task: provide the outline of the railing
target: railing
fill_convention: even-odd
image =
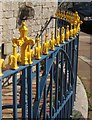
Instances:
[[[61,12],[57,12],[57,17],[52,17],[45,27],[37,37],[36,41],[37,44],[35,48],[35,54],[33,51],[32,46],[36,43],[33,39],[27,37],[26,35],[27,29],[23,21],[21,28],[20,29],[20,38],[18,39],[13,39],[13,53],[9,58],[9,66],[12,68],[3,72],[3,76],[1,71],[0,70],[1,75],[0,80],[0,119],[4,118],[4,116],[8,111],[8,116],[9,114],[13,119],[17,119],[21,118],[24,119],[29,118],[27,119],[36,118],[41,119],[66,118],[70,118],[72,114],[72,109],[74,104],[76,89],[77,74],[78,54],[79,31],[80,27],[80,20],[78,20],[75,27],[73,23],[73,28],[70,20],[74,18],[69,19],[68,13],[61,14]],[[48,36],[46,32],[46,35],[45,42],[44,42],[41,47],[39,40],[40,41],[39,37],[41,37],[41,36],[46,29],[49,24],[54,18],[55,22],[55,35],[53,31],[51,34],[51,40],[48,40]],[[3,97],[4,99],[3,93],[4,89],[2,83],[7,82],[10,80],[12,82],[11,87],[12,94],[11,97],[11,104],[5,102],[4,104],[3,102]],[[21,52],[19,53],[16,52],[16,48],[18,45],[21,49]],[[1,59],[0,62],[1,67],[3,67],[4,63],[4,59]],[[14,110],[9,113],[9,109]],[[62,16],[63,14],[63,19],[61,19],[60,15]],[[61,26],[66,26],[66,28],[65,29]],[[30,43],[31,45],[31,50],[30,47]],[[7,90],[10,89],[9,87]]]

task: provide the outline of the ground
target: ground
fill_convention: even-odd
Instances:
[[[84,86],[86,90],[89,102],[89,111],[90,109],[89,113],[89,116],[90,120],[92,120],[92,73],[91,75],[92,67],[92,53],[91,55],[92,51],[92,34],[88,34],[83,32],[80,32],[80,36],[79,49],[79,56],[78,60],[79,58],[78,65],[78,75],[84,85]]]

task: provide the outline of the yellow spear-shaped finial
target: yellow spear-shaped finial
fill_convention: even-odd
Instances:
[[[66,37],[65,37],[68,42],[69,38],[69,25],[67,25],[66,30]]]
[[[17,69],[18,68],[17,61],[18,63],[17,58],[16,45],[17,44],[13,43],[13,54],[9,56],[9,62],[8,63],[11,67],[11,69]]]
[[[63,43],[64,45],[65,41],[65,34],[64,27],[62,27],[62,29],[61,33],[62,31],[61,36],[61,43]]]
[[[50,44],[49,46],[48,35],[46,32],[45,39],[45,43],[43,45],[43,54],[48,54]]]
[[[71,24],[70,31],[70,36],[68,37],[72,38],[73,36],[73,24]]]
[[[75,20],[73,32],[73,36],[75,37],[77,33],[77,29],[76,26],[77,24]]]
[[[41,54],[42,50],[40,43],[40,38],[37,38],[36,41],[37,45],[35,49],[35,53],[36,59],[40,59],[41,58]]]
[[[55,42],[54,36],[54,32],[52,30],[51,35],[50,46],[51,50],[52,50],[56,49],[54,48]]]
[[[4,59],[0,59],[0,76],[3,76],[2,72],[2,68],[5,68]]]
[[[60,31],[61,30],[57,29],[57,33],[55,45],[58,46],[60,46]]]

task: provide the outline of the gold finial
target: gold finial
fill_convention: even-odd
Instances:
[[[5,68],[4,59],[0,59],[0,77],[3,76],[2,69],[3,68]]]
[[[69,25],[67,25],[66,30],[66,39],[68,42],[69,38]]]
[[[9,64],[12,64],[11,67],[12,65],[12,69],[17,69],[17,63],[18,61],[21,62],[22,65],[31,64],[32,64],[32,59],[34,55],[33,54],[33,50],[31,48],[35,43],[35,41],[31,38],[27,37],[27,32],[28,30],[26,26],[25,22],[22,22],[22,24],[20,28],[19,29],[20,33],[20,37],[19,38],[15,38],[12,40],[13,46],[13,53],[9,58]],[[17,54],[16,48],[17,46],[22,50],[18,53]]]
[[[40,39],[39,36],[36,40],[37,45],[35,49],[35,53],[36,59],[40,59],[41,58],[41,54],[42,50],[40,43]]]
[[[54,48],[55,42],[54,36],[54,32],[52,30],[51,35],[50,46],[51,50],[52,50],[56,49]]]
[[[60,46],[60,31],[61,30],[57,29],[57,33],[55,45],[58,46]]]
[[[27,36],[27,32],[28,30],[26,26],[25,22],[22,22],[22,24],[20,28],[19,27],[20,35],[21,39],[22,37],[26,37]]]
[[[48,34],[46,32],[45,39],[45,43],[43,45],[43,54],[48,54],[49,48],[50,44],[49,46],[48,38]]]
[[[63,43],[64,45],[65,41],[65,36],[64,27],[62,27],[62,29],[61,33],[62,31],[61,36],[61,43]]]
[[[70,31],[70,35],[69,33],[71,39],[73,36],[73,24],[71,24]]]

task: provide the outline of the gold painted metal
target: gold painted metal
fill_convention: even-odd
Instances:
[[[73,36],[73,24],[71,24],[70,32],[69,36],[70,35],[69,37],[72,38]]]
[[[61,30],[57,29],[57,34],[55,44],[56,46],[60,46],[60,31]]]
[[[65,31],[63,26],[62,28],[61,39],[61,43],[65,44],[63,43],[65,43]]]
[[[2,69],[3,68],[5,68],[4,59],[0,59],[0,77],[3,76]]]
[[[40,43],[40,38],[37,38],[36,43],[37,41],[37,45],[35,49],[35,53],[36,59],[40,59],[41,57],[42,49]]]
[[[66,30],[66,36],[65,37],[68,42],[69,38],[69,25],[67,25]]]
[[[12,54],[9,58],[9,64],[11,65],[12,69],[17,69],[18,68],[17,63],[17,62],[21,62],[22,65],[31,64],[32,64],[33,50],[29,48],[32,47],[35,43],[35,41],[31,38],[27,37],[27,32],[28,30],[24,22],[22,22],[22,24],[20,28],[19,29],[20,35],[19,39],[15,38],[12,40],[13,44],[13,56]],[[21,50],[21,53],[17,53],[16,48],[18,46],[19,46]]]
[[[50,47],[51,50],[54,50],[55,48],[55,41],[54,36],[54,32],[52,30],[51,34]]]
[[[45,43],[43,45],[43,54],[48,54],[50,45],[48,39],[48,34],[46,32],[45,39]]]

